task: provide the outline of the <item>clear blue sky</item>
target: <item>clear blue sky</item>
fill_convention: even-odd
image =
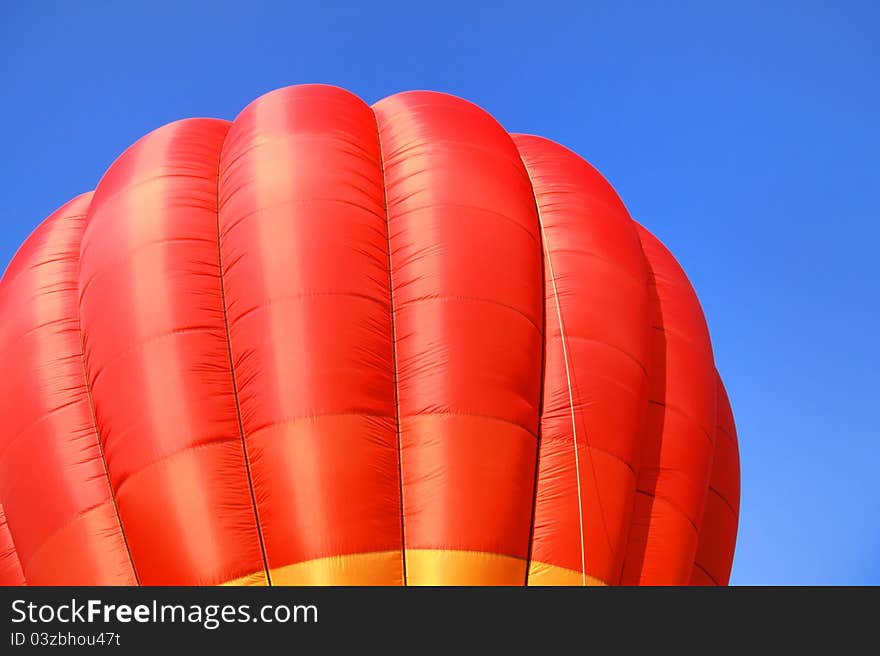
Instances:
[[[486,107],[508,130],[540,133],[572,148],[596,165],[614,184],[633,216],[657,234],[675,253],[698,290],[712,333],[718,367],[728,385],[740,436],[742,460],[742,513],[732,583],[880,583],[880,494],[878,490],[880,337],[878,305],[880,213],[880,10],[875,2],[446,2],[205,2],[31,2],[0,0],[0,145],[0,270],[40,220],[73,195],[93,188],[105,168],[135,139],[166,122],[189,116],[234,117],[250,100],[271,89],[295,83],[326,82],[349,88],[370,103],[396,91],[423,88],[452,92]]]

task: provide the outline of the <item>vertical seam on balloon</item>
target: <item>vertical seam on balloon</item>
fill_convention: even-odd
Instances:
[[[542,433],[541,432],[543,409],[544,386],[546,371],[546,308],[542,307],[542,313],[543,317],[542,344],[541,373],[539,394],[538,425],[535,446],[535,462],[533,482],[532,505],[531,509],[524,584],[528,587],[533,554],[535,520],[536,514],[538,485],[540,472],[540,454]],[[544,297],[543,288],[544,284],[543,262],[544,258],[542,253],[542,301]],[[546,307],[545,302],[541,304]]]
[[[264,569],[266,576],[267,587],[272,585],[268,560],[253,483],[251,468],[241,413],[231,340],[223,274],[220,221],[220,169],[222,158],[222,144],[218,160],[216,191],[216,201],[218,269],[225,335],[230,368],[236,414],[240,435],[247,479]]]
[[[567,342],[561,317],[561,312],[556,285],[555,277],[552,273],[552,263],[550,259],[549,249],[546,245],[545,233],[540,208],[535,197],[536,206],[544,244],[547,249],[547,262],[551,269],[551,279],[553,283],[554,294],[560,326],[568,387],[571,406],[573,431],[576,431],[575,424],[574,405],[572,400],[572,380],[575,376],[574,372],[571,372],[567,352]],[[592,473],[600,519],[602,523],[603,530],[610,553],[614,554],[615,550],[609,533],[596,472],[595,461],[591,454],[596,451],[597,447],[592,446],[589,441],[589,432],[583,431],[585,448],[590,450],[588,461]],[[528,166],[523,158],[523,163],[529,176],[529,180],[531,185],[531,174]],[[575,455],[577,464],[577,442],[575,434]],[[576,472],[580,481],[579,466]],[[582,545],[584,539],[583,528],[582,524]],[[581,490],[579,481],[578,486],[579,495]],[[586,572],[584,568],[584,575],[586,578]],[[598,449],[607,453],[604,449]],[[579,502],[579,512],[581,507]],[[532,190],[534,195],[534,186]]]
[[[557,317],[560,328],[561,338],[572,424],[573,440],[573,446],[575,461],[577,492],[581,559],[582,581],[584,586],[586,586],[584,531],[582,496],[582,490],[579,461],[579,448],[577,436],[576,421],[566,338],[556,282],[546,238],[546,234],[540,212],[538,216],[552,287]]]
[[[526,170],[535,203],[537,216],[544,253],[552,286],[557,318],[560,330],[569,401],[572,425],[577,493],[582,581],[583,586],[587,586],[585,560],[584,529],[581,480],[579,462],[579,450],[577,438],[576,420],[566,339],[558,293],[551,257],[542,215],[528,166],[523,159],[523,165]]]
[[[100,456],[108,486],[110,496],[117,519],[121,535],[130,563],[136,584],[140,586],[140,581],[124,528],[114,489],[112,483],[100,433],[98,427],[95,409],[87,371],[84,344],[84,338],[81,321],[79,314],[79,304],[77,304],[77,322],[80,341],[82,366],[87,398]]]
[[[532,502],[530,521],[524,584],[528,587],[533,555],[535,520],[536,514],[538,486],[540,472],[540,461],[542,434],[542,423],[544,400],[546,368],[546,332],[547,332],[545,291],[546,287],[545,254],[541,226],[540,212],[536,195],[528,169],[523,161],[523,167],[526,171],[540,233],[539,244],[541,251],[541,297],[542,301],[541,364],[541,371],[539,391],[538,420],[536,435],[535,468],[534,472]]]
[[[389,281],[390,316],[392,335],[392,356],[393,380],[395,407],[395,427],[397,443],[399,496],[400,504],[401,552],[402,582],[403,586],[407,586],[406,552],[405,539],[405,526],[403,504],[402,450],[401,439],[399,393],[398,386],[398,369],[396,324],[395,319],[393,271],[392,266],[390,223],[390,218],[388,210],[387,191],[385,173],[385,163],[378,117],[375,110],[371,108],[376,124],[380,168],[383,197],[383,206],[386,228],[386,235],[387,261]]]

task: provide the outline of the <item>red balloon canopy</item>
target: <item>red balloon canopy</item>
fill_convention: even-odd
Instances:
[[[108,170],[94,191],[69,202],[44,221],[22,246],[0,282],[0,557],[1,584],[484,584],[727,584],[735,545],[739,502],[739,462],[733,416],[714,363],[709,333],[697,298],[683,271],[663,245],[632,219],[608,182],[578,155],[544,138],[507,133],[486,111],[457,97],[431,92],[401,92],[371,106],[340,88],[310,84],[277,90],[254,101],[233,122],[191,118],[167,125],[137,141]]]

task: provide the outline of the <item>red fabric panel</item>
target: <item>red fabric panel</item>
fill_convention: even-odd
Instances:
[[[709,494],[701,528],[697,553],[691,577],[691,584],[705,584],[728,585],[731,570],[738,526],[740,495],[740,480],[739,457],[735,424],[727,394],[720,376],[716,376],[717,382],[717,430]]]
[[[532,505],[540,399],[543,302],[540,235],[530,182],[511,137],[485,111],[460,99],[438,93],[410,92],[384,99],[375,106],[383,155],[390,234],[402,451],[404,533],[406,547],[472,550],[527,557]]]
[[[92,392],[98,428],[136,570],[143,584],[216,584],[260,570],[263,561],[237,412],[229,353],[218,253],[217,185],[220,151],[229,123],[207,119],[191,119],[168,125],[142,138],[113,164],[95,191],[81,248],[81,317],[88,381]]]
[[[2,505],[0,505],[0,585],[5,586],[18,586],[26,584],[20,561],[8,527]]]
[[[0,417],[4,418],[0,438],[0,500],[24,575],[30,584],[131,584],[136,582],[114,505],[97,435],[84,374],[78,310],[79,249],[91,196],[87,193],[66,204],[44,221],[22,246],[0,283],[0,351],[3,355],[4,374],[0,379]]]
[[[220,242],[233,357],[243,421],[270,568],[326,556],[402,549],[386,216],[376,120],[369,106],[349,92],[330,86],[308,85],[278,90],[255,101],[234,121],[222,152],[220,182]]]
[[[544,394],[532,554],[533,560],[583,572],[583,562],[587,573],[609,583],[615,583],[620,577],[636,483],[638,444],[647,393],[647,366],[650,356],[650,343],[647,269],[633,221],[609,183],[592,167],[568,149],[540,137],[517,135],[513,136],[530,175],[543,228],[545,317],[547,328],[544,356]]]
[[[715,371],[708,330],[697,298],[683,271],[669,251],[643,227],[638,226],[644,254],[650,270],[650,289],[653,299],[653,344],[647,415],[642,436],[638,486],[622,580],[622,584],[683,585],[689,581],[697,546],[697,536],[706,501],[713,456],[715,428]]]
[[[536,561],[581,571],[613,584],[619,580],[628,533],[638,465],[638,440],[647,392],[647,365],[650,355],[647,271],[636,230],[623,204],[606,180],[580,157],[560,145],[539,137],[517,135],[513,136],[530,175],[543,228],[546,332],[541,437],[531,558]]]

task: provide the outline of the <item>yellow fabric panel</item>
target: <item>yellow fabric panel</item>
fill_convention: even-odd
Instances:
[[[533,561],[530,565],[528,580],[528,586],[581,586],[585,584],[589,586],[605,586],[608,584],[589,574],[585,576],[579,571],[540,562]]]
[[[390,551],[344,555],[321,558],[271,569],[272,585],[289,586],[399,586],[402,582],[402,568],[401,551]]]
[[[427,586],[448,585],[452,586],[481,585],[491,586],[508,585],[525,585],[525,560],[505,555],[482,552],[450,550],[408,549],[406,553],[407,585],[418,586]]]
[[[455,550],[411,549],[406,551],[407,586],[481,586],[524,585],[526,560],[500,554]],[[372,553],[350,554],[316,559],[271,569],[272,584],[280,586],[398,586],[402,584],[401,554],[398,550]],[[582,586],[584,579],[581,572],[544,563],[532,562],[529,568],[528,586]],[[224,583],[230,586],[266,586],[265,573],[261,571]],[[590,586],[603,586],[607,583],[587,574],[585,583]]]

